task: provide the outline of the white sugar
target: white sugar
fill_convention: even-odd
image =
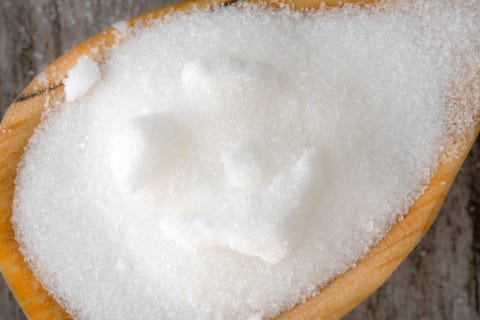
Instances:
[[[118,21],[113,24],[112,23],[112,27],[119,31],[119,32],[123,33],[127,33],[128,31],[129,26],[127,21],[121,20],[123,21]]]
[[[372,8],[349,7],[319,12],[274,11],[256,6],[231,6],[184,15],[175,14],[144,29],[128,33],[124,42],[114,48],[100,67],[89,58],[81,58],[64,81],[67,101],[50,113],[32,137],[19,168],[16,183],[13,221],[24,255],[45,288],[77,319],[266,319],[317,293],[317,289],[355,264],[422,193],[441,156],[461,136],[476,124],[479,98],[478,81],[473,80],[480,69],[480,7],[475,1],[404,1]],[[123,31],[125,23],[114,26]]]
[[[73,68],[68,71],[67,77],[64,81],[65,87],[65,100],[68,102],[72,102],[78,99],[87,93],[100,79],[100,70],[98,64],[93,60],[89,57],[81,57]]]

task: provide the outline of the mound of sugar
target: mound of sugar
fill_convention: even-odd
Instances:
[[[110,148],[110,162],[112,170],[121,185],[131,191],[147,187],[154,187],[159,184],[163,184],[166,177],[183,161],[188,158],[187,149],[188,151],[189,138],[179,125],[175,123],[175,119],[167,114],[157,113],[159,114],[149,114],[129,120],[119,128],[118,132],[114,132],[111,137]]]
[[[312,295],[333,277],[347,270],[377,242],[418,197],[435,170],[442,150],[449,149],[454,138],[472,129],[478,113],[470,102],[480,100],[477,91],[458,99],[452,88],[468,88],[479,70],[480,8],[474,1],[425,1],[417,0],[369,8],[349,6],[343,9],[301,13],[288,10],[271,10],[257,6],[240,5],[169,16],[144,29],[127,34],[124,42],[114,48],[100,67],[89,58],[81,58],[64,81],[67,102],[49,114],[32,137],[19,168],[16,183],[13,224],[24,255],[42,284],[76,319],[267,319]]]

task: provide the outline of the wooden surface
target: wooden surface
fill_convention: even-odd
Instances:
[[[480,242],[480,218],[478,214],[480,183],[479,177],[475,174],[480,165],[480,147],[477,143],[459,176],[440,217],[425,239],[382,289],[348,316],[347,319],[474,319],[480,318],[479,308]],[[162,5],[163,1],[55,1],[51,0],[9,1],[2,0],[0,4],[0,105],[4,109],[25,86],[33,76],[62,52],[90,35],[94,34],[113,22]],[[6,289],[4,284],[0,284],[0,319],[22,319],[21,313]]]

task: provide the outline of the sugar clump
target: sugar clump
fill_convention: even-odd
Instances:
[[[73,68],[69,70],[67,77],[64,81],[64,85],[65,99],[68,102],[72,102],[78,99],[87,93],[100,79],[100,69],[98,64],[90,57],[85,56],[80,58],[79,58],[76,64]]]
[[[370,8],[348,6],[343,9],[301,13],[288,10],[273,10],[251,5],[237,5],[187,14],[172,14],[144,29],[128,33],[100,65],[84,56],[64,80],[66,101],[49,114],[32,136],[18,171],[12,219],[24,256],[44,286],[77,319],[268,319],[315,294],[320,287],[355,264],[412,205],[434,173],[441,155],[476,124],[480,99],[478,93],[480,9],[476,1],[399,1]],[[121,31],[127,27],[124,23],[114,26]]]

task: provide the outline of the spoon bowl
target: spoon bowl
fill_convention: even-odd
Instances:
[[[71,319],[59,302],[53,299],[34,276],[19,249],[10,220],[14,193],[14,183],[17,167],[29,139],[40,122],[42,113],[51,102],[62,97],[63,93],[62,80],[80,56],[88,55],[98,61],[102,60],[112,46],[122,40],[122,34],[114,28],[109,28],[72,49],[55,61],[26,87],[9,108],[0,125],[0,268],[14,295],[29,319],[33,320],[60,319]],[[423,195],[416,201],[402,220],[397,222],[381,241],[371,248],[368,254],[357,262],[355,267],[332,280],[322,288],[318,295],[279,315],[276,319],[338,319],[358,305],[382,285],[419,242],[434,220],[454,179],[478,134],[478,126],[456,143],[455,149],[461,150],[459,157],[449,161],[442,161]],[[159,19],[173,10],[187,12],[200,8],[229,5],[239,0],[198,0],[164,7],[128,20],[129,25],[147,25],[150,20]],[[304,8],[325,10],[330,6],[340,6],[346,2],[365,4],[375,2],[363,0],[339,1],[303,0],[273,1],[262,2],[275,7],[286,3],[298,9]],[[461,97],[461,91],[456,94]]]

